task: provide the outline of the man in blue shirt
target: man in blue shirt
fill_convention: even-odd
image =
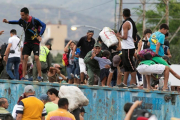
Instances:
[[[152,34],[150,38],[149,37],[150,49],[151,49],[157,54],[160,56],[164,56],[164,48],[163,47],[165,39],[165,35],[169,29],[168,25],[166,24],[161,24],[159,31],[156,32]]]
[[[22,8],[20,12],[21,16],[22,17],[18,20],[15,20],[9,21],[5,19],[3,19],[3,22],[6,23],[13,24],[17,24],[23,27],[25,36],[24,44],[22,52],[23,57],[21,57],[21,60],[24,59],[23,62],[23,77],[20,79],[25,80],[25,76],[27,68],[27,64],[28,58],[31,54],[32,50],[34,54],[34,58],[36,62],[38,73],[39,75],[37,79],[38,81],[42,81],[41,74],[41,66],[39,58],[39,48],[40,42],[42,38],[41,37],[43,34],[45,30],[46,26],[46,24],[41,21],[40,20],[29,15],[29,11],[28,8],[24,7],[25,8]]]

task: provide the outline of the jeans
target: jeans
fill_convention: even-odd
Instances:
[[[8,58],[6,69],[7,69],[7,72],[11,79],[15,79],[19,80],[19,74],[18,70],[19,68],[20,58],[18,57],[11,57],[13,58]],[[14,64],[14,75],[12,72],[12,67]]]
[[[72,73],[75,75],[80,75],[79,60],[77,59],[75,59],[74,63],[73,61]]]
[[[70,65],[66,66],[66,70],[68,77],[68,79],[72,79],[71,75],[72,71],[73,65],[69,64]]]

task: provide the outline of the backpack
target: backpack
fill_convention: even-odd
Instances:
[[[68,66],[69,62],[68,61],[67,53],[64,53],[62,59],[62,63],[64,66]]]
[[[4,54],[6,50],[8,44],[6,43],[5,43],[1,45],[1,51],[0,53],[3,59],[4,55]]]
[[[151,57],[159,56],[151,49],[145,49],[141,51],[140,51],[138,55],[139,55],[139,58],[137,59],[141,60],[149,60],[153,58]],[[147,59],[147,58],[148,58],[149,59]]]

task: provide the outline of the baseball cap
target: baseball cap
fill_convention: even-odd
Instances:
[[[84,108],[82,107],[80,110],[80,112],[82,112],[86,113]]]
[[[46,42],[45,45],[50,45],[50,49],[48,50],[52,50],[52,47],[51,49],[52,44],[50,42]]]
[[[167,61],[168,64],[171,65],[169,58],[170,57],[164,56],[162,58]]]
[[[94,45],[94,47],[101,47],[101,44],[98,42],[97,41]]]
[[[49,98],[47,94],[42,94],[39,99],[42,100],[49,100]]]
[[[121,61],[120,55],[115,55],[113,58],[113,66],[116,67],[119,65],[120,59]]]
[[[27,85],[24,89],[24,93],[30,93],[35,91],[33,86],[31,85]]]

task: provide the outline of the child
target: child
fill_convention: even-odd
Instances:
[[[111,63],[110,59],[109,61],[110,53],[108,50],[104,50],[102,57],[103,56],[102,58],[98,57],[95,56],[94,59],[98,61],[101,71],[100,69],[100,78],[102,86],[105,86],[105,84],[109,74],[109,69],[104,67],[107,65],[110,65]]]

